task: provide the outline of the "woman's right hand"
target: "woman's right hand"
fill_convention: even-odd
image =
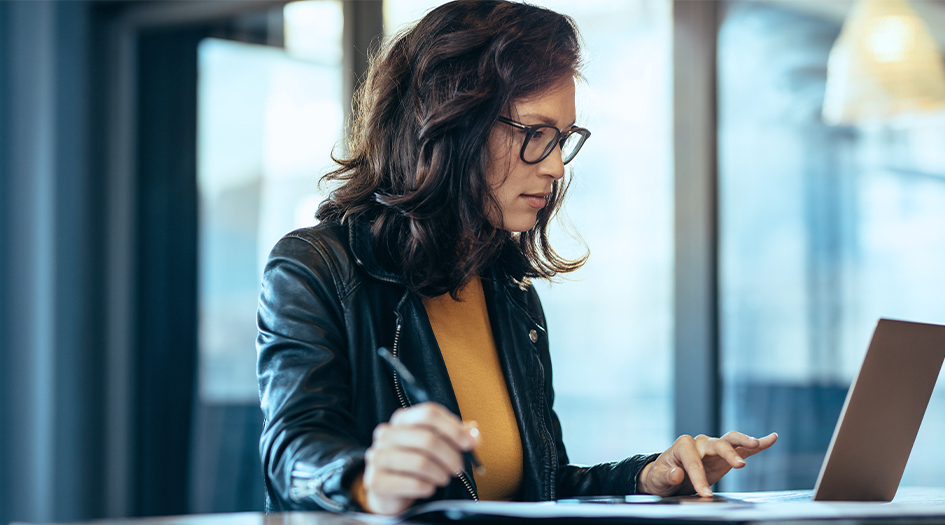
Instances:
[[[395,411],[389,422],[378,425],[373,433],[373,443],[366,453],[363,483],[368,511],[389,515],[397,514],[409,508],[417,500],[432,496],[438,488],[446,485],[464,469],[462,452],[475,448],[479,443],[479,433],[475,426],[465,424],[454,414],[438,403],[428,402]]]

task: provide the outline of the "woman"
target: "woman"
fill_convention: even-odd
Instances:
[[[317,508],[396,514],[427,498],[472,498],[538,501],[578,495],[710,493],[709,485],[775,441],[775,434],[759,440],[732,432],[720,439],[682,436],[667,451],[589,467],[570,466],[552,404],[554,397],[544,315],[530,280],[573,271],[585,261],[562,259],[549,245],[548,226],[566,191],[564,165],[576,155],[591,132],[576,126],[574,83],[580,60],[579,35],[571,19],[541,8],[498,0],[464,0],[440,6],[398,37],[375,60],[362,90],[348,155],[328,178],[340,185],[318,209],[319,226],[290,233],[275,246],[265,270],[258,314],[259,385],[266,422],[260,445],[271,509]],[[416,404],[375,351],[389,346],[428,391],[433,401]],[[474,471],[462,452],[477,452],[486,470]]]

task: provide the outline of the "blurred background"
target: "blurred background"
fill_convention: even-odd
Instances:
[[[572,256],[584,249],[565,232],[577,231],[592,254],[586,267],[558,282],[538,284],[549,322],[558,410],[572,462],[592,463],[665,449],[679,433],[779,432],[779,444],[721,482],[722,490],[812,489],[847,390],[879,317],[945,324],[945,92],[940,49],[945,45],[945,4],[928,0],[887,2],[889,13],[868,2],[828,1],[547,0],[535,2],[572,16],[584,35],[587,62],[578,95],[578,122],[594,133],[573,165],[571,192],[557,241]],[[363,76],[370,50],[441,2],[431,0],[135,2],[0,0],[0,521],[64,521],[110,517],[263,510],[264,498],[257,443],[262,423],[255,378],[255,309],[262,266],[274,241],[294,228],[314,224],[313,212],[328,190],[317,182],[343,150],[353,91]],[[945,486],[945,455],[937,439],[945,430],[944,386],[934,393],[902,485]]]

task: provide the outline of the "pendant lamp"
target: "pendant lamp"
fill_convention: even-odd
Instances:
[[[936,43],[925,24],[906,0],[858,0],[852,9],[829,55],[825,99],[822,113],[824,121],[830,124],[858,124],[884,122],[897,117],[945,109],[945,69]]]

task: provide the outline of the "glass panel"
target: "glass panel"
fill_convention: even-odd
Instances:
[[[556,1],[533,2],[573,16],[583,34],[587,53],[586,82],[578,86],[578,124],[594,133],[571,164],[575,175],[566,209],[568,218],[590,248],[591,258],[584,268],[557,285],[537,284],[548,320],[555,371],[556,406],[572,462],[591,463],[616,460],[635,453],[661,451],[672,441],[672,271],[673,267],[671,109],[671,3],[665,0],[588,2]],[[385,1],[385,21],[389,32],[419,17],[438,2],[410,0]],[[564,235],[557,236],[558,247],[572,255],[583,253]]]
[[[907,124],[869,128],[826,126],[820,118],[828,54],[840,30],[841,20],[819,17],[816,3],[804,2],[776,5],[748,1],[730,4],[719,34],[718,65],[719,84],[720,272],[723,399],[723,426],[758,435],[777,430],[781,440],[769,451],[748,461],[752,467],[726,477],[725,490],[812,489],[849,385],[860,364],[878,317],[945,323],[945,271],[945,159],[941,145],[945,139],[945,119],[940,114]],[[936,485],[945,482],[945,474],[935,467],[942,456],[938,437],[945,426],[945,389],[935,392],[902,484]]]
[[[258,402],[255,368],[255,316],[261,273],[269,250],[281,236],[295,228],[313,224],[315,208],[322,198],[317,186],[318,177],[330,168],[332,148],[340,141],[343,127],[341,60],[341,2],[319,0],[286,6],[286,42],[291,55],[281,49],[210,39],[199,45],[199,110],[198,183],[200,196],[199,331],[201,400],[205,402]]]

